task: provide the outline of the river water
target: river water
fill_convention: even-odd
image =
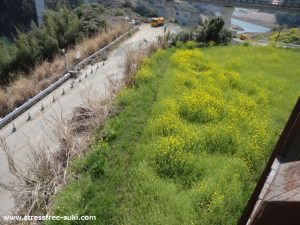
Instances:
[[[232,18],[231,21],[232,24],[240,27],[244,30],[242,31],[238,31],[239,35],[241,33],[249,32],[264,33],[270,31],[270,28],[259,25],[258,25],[251,23],[243,21],[238,19]]]

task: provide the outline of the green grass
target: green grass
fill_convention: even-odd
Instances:
[[[115,103],[123,109],[120,114],[108,121],[103,130],[99,131],[103,139],[94,144],[86,156],[73,162],[72,170],[82,176],[78,181],[71,181],[59,194],[53,207],[54,215],[90,215],[97,216],[97,220],[88,222],[78,221],[53,221],[46,224],[164,224],[235,225],[246,203],[261,172],[299,94],[300,80],[300,65],[295,64],[300,60],[300,52],[289,50],[262,47],[230,46],[228,47],[214,47],[201,50],[197,49],[170,49],[156,53],[153,57],[144,61],[142,68],[138,71],[134,88],[122,90]]]

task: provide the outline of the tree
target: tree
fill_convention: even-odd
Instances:
[[[8,44],[6,43],[2,40],[0,40],[0,50],[1,54],[0,61],[0,84],[1,84],[8,81],[9,77],[8,76],[9,66],[13,58],[15,57],[16,51],[17,50],[13,44]]]
[[[75,11],[80,20],[80,24],[81,30],[84,34],[86,36],[91,36],[101,31],[107,27],[107,23],[106,22],[103,18],[103,14],[107,11],[106,10],[102,5],[98,4],[88,4],[78,7]]]
[[[68,46],[68,45],[72,45],[76,43],[77,40],[81,37],[80,28],[80,21],[77,15],[69,10],[65,7],[61,7],[58,12],[57,12],[50,10],[46,11],[44,16],[45,26],[48,27],[53,27],[50,29],[53,29],[57,40],[58,42],[59,48],[64,48]]]
[[[231,33],[223,26],[225,25],[224,20],[220,17],[212,17],[206,20],[205,20],[203,24],[201,25],[197,35],[197,41],[207,43],[212,42],[219,43],[223,43],[225,44],[229,42],[231,38]]]
[[[48,18],[47,22],[46,20],[42,29],[42,35],[41,40],[42,38],[43,52],[43,58],[47,58],[51,60],[52,60],[53,56],[59,51],[59,45],[58,41],[56,37],[55,28],[54,30],[55,24],[52,18]]]
[[[205,22],[196,28],[197,29],[191,30],[187,30],[183,31],[177,35],[173,41],[173,45],[174,44],[178,41],[185,42],[190,41],[194,41],[206,45],[211,42],[213,42],[216,44],[227,44],[231,41],[232,35],[230,31],[226,28],[225,27],[224,20],[220,17],[212,17],[208,19],[204,21]]]
[[[16,56],[12,63],[12,66],[13,70],[22,70],[28,72],[30,68],[34,65],[35,59],[34,54],[32,54],[32,51],[31,44],[28,39],[28,36],[24,33],[22,33],[18,32],[18,36],[16,42],[17,51]]]

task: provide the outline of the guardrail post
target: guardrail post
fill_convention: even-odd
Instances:
[[[27,120],[25,121],[30,121],[31,120],[31,116],[29,112],[28,111]]]
[[[16,132],[16,129],[15,124],[13,124],[12,133]]]

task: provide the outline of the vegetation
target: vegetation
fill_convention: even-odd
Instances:
[[[278,39],[279,42],[288,43],[296,44],[300,44],[300,29],[298,28],[293,28],[289,29],[284,29],[282,30]],[[272,32],[270,39],[273,41],[275,41],[276,40],[278,35],[278,31],[276,32]]]
[[[8,82],[16,76],[18,72],[24,72],[28,73],[35,65],[36,63],[45,59],[52,60],[54,55],[58,53],[61,48],[65,48],[70,45],[74,45],[82,36],[80,32],[80,24],[77,16],[66,8],[62,7],[58,12],[52,11],[46,11],[44,18],[44,25],[39,29],[33,22],[31,25],[31,30],[27,33],[23,33],[19,32],[13,46],[11,47],[12,51],[7,51],[7,56],[2,59],[4,62],[0,68],[0,83],[4,84]]]
[[[109,9],[100,4],[83,4],[74,10],[70,10],[65,6],[61,6],[55,10],[46,10],[44,16],[44,24],[39,29],[33,21],[28,32],[21,32],[21,30],[17,30],[15,39],[11,46],[5,46],[1,40],[0,45],[0,51],[4,53],[0,60],[0,85],[6,85],[12,80],[20,76],[20,73],[24,73],[30,75],[30,72],[36,65],[45,60],[52,62],[54,56],[61,53],[61,49],[66,48],[71,48],[77,43],[85,37],[92,37],[105,30],[110,26],[118,25],[121,22],[119,16],[125,14],[129,15],[133,12],[128,9]],[[59,2],[52,2],[58,5],[59,5]]]
[[[121,22],[115,14],[121,13],[114,10],[106,8],[99,4],[91,4],[89,5],[83,5],[73,11],[65,7],[61,7],[55,11],[49,10],[45,12],[44,19],[44,25],[39,28],[32,22],[30,32],[24,33],[19,31],[14,42],[10,42],[5,38],[0,38],[0,51],[2,54],[0,60],[0,117],[4,116],[10,111],[56,80],[64,70],[64,61],[61,49],[68,48],[68,55],[67,60],[70,67],[75,61],[75,52],[79,50],[82,57],[87,56],[107,44],[121,34],[129,29],[128,25]]]
[[[176,36],[178,37],[175,37],[174,42],[175,43],[179,41],[181,42],[194,41],[198,43],[202,46],[205,46],[215,44],[228,44],[231,40],[232,36],[230,31],[223,25],[225,25],[224,20],[220,17],[209,17],[211,18],[205,20],[197,29],[187,30],[183,31]]]
[[[99,4],[85,4],[75,9],[75,13],[76,13],[80,20],[80,24],[81,30],[84,34],[86,36],[90,36],[94,35],[94,34],[102,31],[107,27],[107,23],[103,17],[102,15],[107,11],[105,7]]]
[[[122,91],[117,98],[116,107],[122,109],[120,114],[110,119],[102,129],[97,131],[98,141],[92,145],[87,155],[73,162],[70,171],[78,175],[80,179],[70,181],[66,188],[61,191],[53,207],[53,215],[96,215],[98,220],[86,222],[90,224],[171,224],[231,225],[236,223],[284,124],[299,94],[299,67],[294,62],[300,59],[300,53],[296,51],[266,47],[235,46],[206,48],[202,50],[197,49],[191,41],[180,47],[159,51],[152,57],[143,61],[142,67],[137,72],[133,86]],[[50,221],[46,224],[82,224],[78,221]]]
[[[18,73],[18,77],[17,77],[12,81],[4,88],[0,88],[0,117],[4,116],[34,95],[45,88],[58,79],[65,69],[65,63],[63,55],[56,55],[51,62],[44,61],[36,65],[34,69],[33,68],[29,74],[23,73]],[[107,29],[105,33],[103,32],[98,34],[91,38],[85,38],[73,47],[75,48],[68,51],[67,60],[69,66],[75,63],[76,59],[76,52],[79,51],[81,52],[81,57],[86,57],[103,47],[127,31],[131,27],[127,24],[120,23],[119,25],[115,25]],[[0,62],[1,65],[1,59]]]

